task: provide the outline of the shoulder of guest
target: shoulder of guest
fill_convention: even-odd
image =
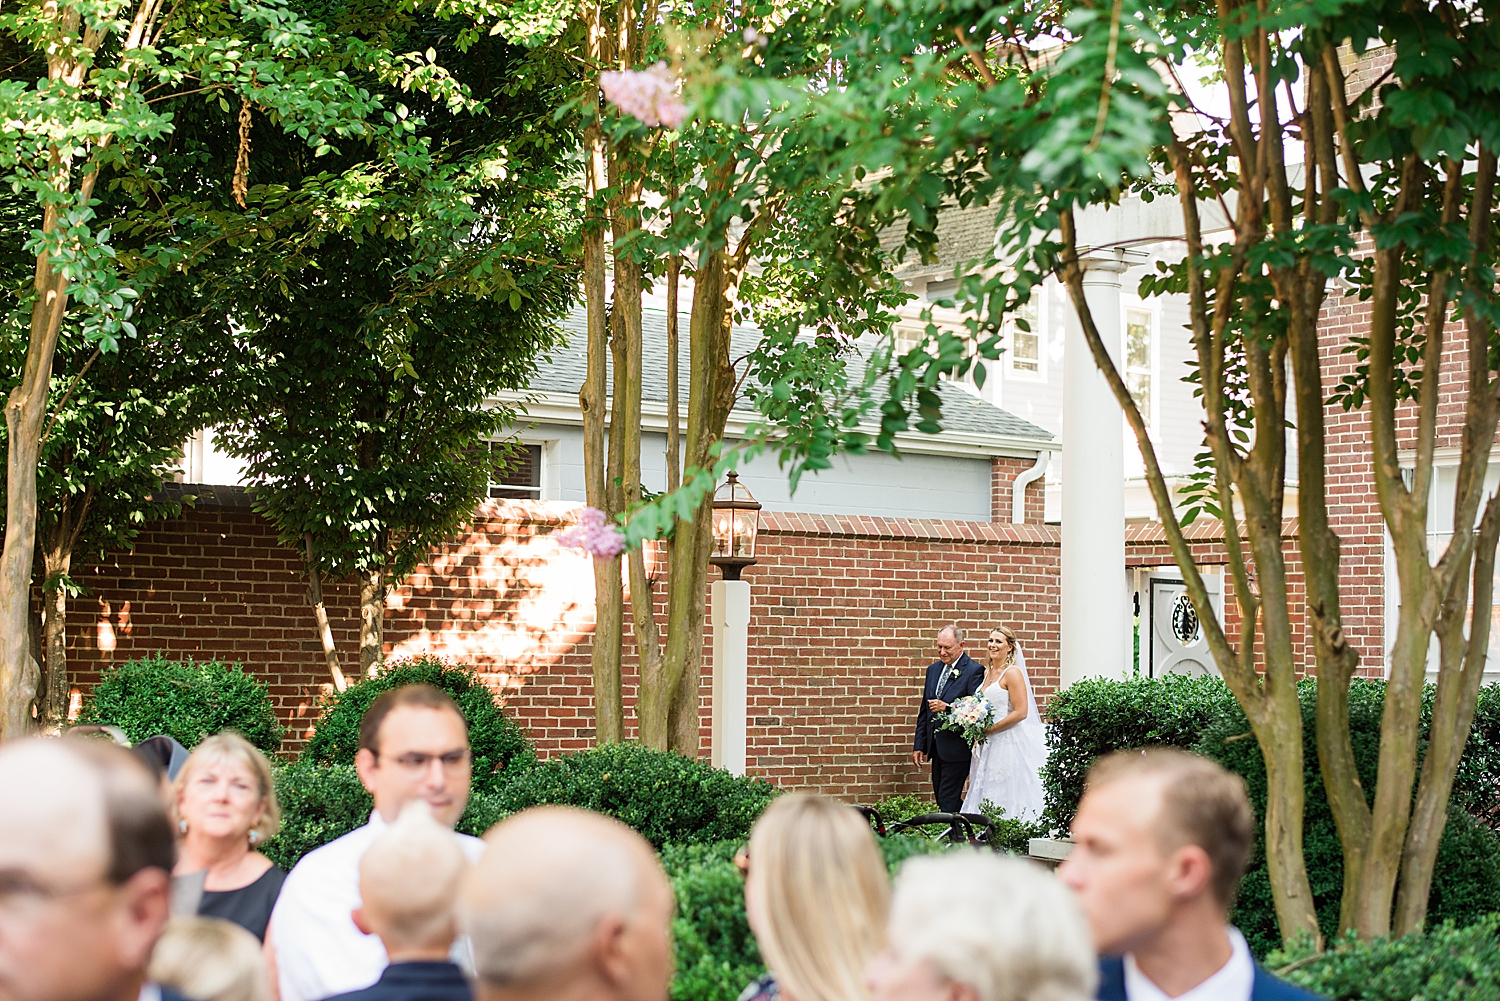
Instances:
[[[1325,1001],[1320,996],[1283,980],[1256,964],[1254,981],[1250,1001]]]
[[[285,884],[289,889],[309,880],[316,880],[330,872],[350,867],[357,871],[358,860],[379,832],[379,827],[371,822],[367,823],[303,855],[287,874]]]
[[[455,836],[458,840],[461,849],[471,863],[476,863],[486,848],[486,843],[480,838],[461,833],[455,831]]]
[[[1123,956],[1104,956],[1099,958],[1099,987],[1097,993],[1098,1001],[1127,1001],[1125,985]]]

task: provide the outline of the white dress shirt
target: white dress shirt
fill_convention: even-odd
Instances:
[[[1238,929],[1229,926],[1228,933],[1232,949],[1231,956],[1225,965],[1207,979],[1174,999],[1170,997],[1141,971],[1130,953],[1124,957],[1124,979],[1127,1001],[1249,1001],[1253,990],[1255,971],[1255,964],[1245,939]]]
[[[271,916],[268,935],[274,949],[281,1001],[315,1001],[375,984],[389,962],[379,936],[363,934],[354,924],[350,913],[360,905],[358,861],[387,825],[378,812],[373,812],[367,824],[305,855],[286,877]],[[470,863],[477,862],[484,849],[483,840],[454,833]]]

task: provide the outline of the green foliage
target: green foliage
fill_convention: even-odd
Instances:
[[[1050,756],[1042,775],[1048,798],[1047,824],[1064,831],[1076,810],[1087,768],[1096,757],[1123,748],[1168,745],[1197,750],[1244,777],[1258,817],[1264,817],[1266,791],[1262,753],[1238,704],[1219,679],[1169,675],[1163,679],[1084,680],[1057,694],[1048,710]],[[1493,777],[1500,765],[1500,685],[1482,690],[1471,739],[1459,767],[1448,822],[1440,847],[1429,906],[1429,922],[1452,919],[1463,925],[1500,908],[1500,839],[1478,819],[1500,817],[1500,797]],[[1306,680],[1301,687],[1307,796],[1304,807],[1304,855],[1321,927],[1329,937],[1336,933],[1343,874],[1342,850],[1319,773],[1313,724],[1315,684]],[[1255,853],[1241,886],[1234,919],[1258,956],[1280,946],[1262,840],[1258,837]],[[1350,738],[1363,787],[1373,795],[1378,756],[1384,684],[1356,678],[1350,688]],[[1429,726],[1433,690],[1429,687],[1422,726]]]
[[[629,743],[608,745],[548,759],[507,783],[497,794],[498,803],[507,814],[540,804],[564,804],[590,809],[616,818],[639,832],[659,848],[669,843],[706,843],[747,838],[752,824],[777,791],[764,780],[737,777],[674,753],[656,751]]]
[[[1237,707],[1232,695],[1220,680],[1172,674],[1160,679],[1138,678],[1122,681],[1102,679],[1083,679],[1055,694],[1047,710],[1049,758],[1041,773],[1046,797],[1045,818],[1055,831],[1067,831],[1080,800],[1087,770],[1096,758],[1115,750],[1156,745],[1190,747],[1197,742],[1205,726]]]
[[[1453,803],[1440,845],[1427,919],[1434,924],[1447,920],[1466,925],[1500,909],[1500,838],[1468,815],[1458,803]],[[1337,934],[1343,879],[1342,848],[1318,767],[1314,724],[1316,683],[1305,680],[1300,687],[1304,734],[1305,797],[1303,838],[1304,854],[1320,926],[1330,939]],[[1218,761],[1244,777],[1258,819],[1264,819],[1267,792],[1263,757],[1244,716],[1237,705],[1206,727],[1194,749]],[[1265,954],[1280,944],[1265,857],[1263,833],[1259,824],[1255,853],[1243,882],[1233,918],[1258,956]],[[1362,786],[1373,797],[1378,760],[1384,683],[1356,678],[1350,686],[1350,732]]]
[[[1449,921],[1428,931],[1399,938],[1362,943],[1351,938],[1318,955],[1309,947],[1275,952],[1267,958],[1267,966],[1287,980],[1331,1001],[1495,1001],[1500,998],[1500,915],[1492,915],[1465,928]]]
[[[365,824],[372,809],[372,799],[361,783],[352,764],[320,764],[306,760],[275,768],[275,785],[282,812],[282,830],[258,849],[284,869],[290,870],[303,855]]]
[[[509,778],[531,768],[535,755],[519,726],[505,714],[489,687],[471,670],[427,656],[386,664],[374,678],[365,678],[350,684],[344,693],[332,693],[321,697],[315,732],[302,751],[304,761],[352,765],[357,751],[360,721],[372,702],[382,693],[407,684],[426,683],[443,690],[453,698],[468,722],[470,744],[473,757],[473,789],[478,793],[494,792]]]
[[[268,753],[278,750],[283,731],[271,704],[265,683],[245,673],[238,664],[169,660],[159,654],[126,662],[105,672],[84,701],[78,722],[120,726],[133,743],[161,733],[171,736],[190,749],[205,737],[227,729],[239,731],[255,746]]]
[[[672,1001],[734,1001],[744,986],[766,971],[748,923],[744,903],[744,882],[731,860],[741,841],[731,840],[708,844],[668,844],[662,849],[661,861],[670,878],[677,900],[677,912],[672,925],[678,966],[671,990]]]

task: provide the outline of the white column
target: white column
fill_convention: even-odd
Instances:
[[[1064,362],[1063,469],[1061,543],[1061,688],[1088,676],[1125,677],[1130,670],[1125,562],[1124,513],[1123,414],[1093,358],[1075,310],[1068,309]],[[1095,325],[1116,363],[1120,361],[1122,333],[1121,278],[1127,266],[1122,253],[1101,253],[1085,258],[1084,291]]]
[[[748,695],[748,628],[751,604],[751,590],[748,582],[740,580],[716,580],[711,585],[711,604],[713,649],[712,682],[711,764],[735,775],[744,775],[746,770]]]

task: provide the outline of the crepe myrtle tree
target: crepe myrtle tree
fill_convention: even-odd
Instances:
[[[1277,917],[1285,940],[1320,935],[1302,852],[1304,765],[1292,626],[1305,614],[1318,682],[1315,746],[1346,859],[1340,927],[1370,938],[1421,928],[1456,764],[1467,738],[1488,646],[1489,614],[1468,615],[1490,605],[1500,506],[1483,487],[1497,421],[1494,191],[1497,95],[1486,69],[1496,60],[1493,5],[1269,2],[1067,4],[957,2],[869,5],[849,1],[837,9],[844,37],[829,58],[844,71],[838,87],[817,89],[771,78],[748,60],[728,61],[695,101],[726,117],[773,108],[807,123],[785,141],[824,149],[847,169],[871,172],[848,218],[879,230],[904,227],[907,247],[920,254],[934,246],[937,213],[949,204],[993,206],[1000,231],[995,254],[968,266],[956,301],[969,312],[965,330],[929,329],[925,342],[893,360],[880,405],[884,425],[939,419],[933,385],[941,375],[983,374],[1000,350],[1002,323],[1051,274],[1065,283],[1089,346],[1137,439],[1156,506],[1219,670],[1248,717],[1267,766],[1266,850]],[[1087,248],[1078,242],[1077,212],[1114,204],[1127,194],[1176,199],[1185,241],[1185,258],[1142,283],[1141,293],[1187,296],[1197,386],[1206,414],[1202,475],[1183,512],[1176,510],[1144,421],[1098,329],[1082,288]],[[1392,541],[1401,591],[1375,789],[1360,787],[1348,727],[1348,688],[1362,645],[1379,657],[1381,637],[1350,635],[1341,613],[1339,546],[1325,495],[1325,405],[1367,409],[1373,487]],[[1218,623],[1178,521],[1200,509],[1222,518],[1240,631],[1231,637]],[[1436,551],[1426,537],[1442,391],[1456,394],[1462,416],[1453,537]],[[1358,361],[1355,375],[1335,383],[1324,371],[1317,319],[1340,282],[1371,308],[1370,328],[1344,346]],[[1292,604],[1281,529],[1292,427],[1305,607]],[[1196,108],[1179,77],[1191,64],[1223,79],[1230,111],[1221,119]],[[1431,740],[1419,754],[1417,728],[1432,637],[1440,650]],[[1377,43],[1390,52],[1389,67],[1361,91],[1348,85],[1355,60]],[[1202,219],[1209,204],[1231,221],[1226,235],[1206,237]]]
[[[664,539],[667,587],[665,628],[654,613],[656,595],[638,544],[621,555],[613,538],[589,528],[579,536],[606,542],[596,550],[596,627],[593,662],[596,732],[601,741],[620,741],[624,732],[620,661],[626,616],[621,561],[629,578],[630,630],[641,658],[637,729],[644,745],[695,756],[699,753],[699,690],[711,532],[709,511],[714,480],[736,460],[724,453],[727,419],[740,398],[759,399],[767,381],[752,373],[777,370],[783,408],[809,376],[836,378],[860,335],[890,324],[890,307],[902,298],[874,232],[835,226],[851,176],[826,176],[826,159],[785,142],[790,128],[764,112],[721,121],[708,114],[689,117],[679,91],[678,74],[703,75],[726,53],[760,60],[768,25],[797,40],[763,68],[775,78],[821,73],[828,47],[820,3],[677,4],[627,1],[584,4],[581,17],[583,69],[579,99],[571,106],[583,128],[588,196],[582,242],[588,323],[587,372],[582,394],[588,503],[611,520],[633,516],[632,539]],[[664,282],[667,302],[667,503],[654,504],[641,476],[642,298],[656,282]],[[736,320],[759,327],[757,343],[736,348],[730,334]],[[685,346],[679,327],[679,280],[691,280]],[[797,342],[798,331],[811,328],[825,335],[816,346]],[[686,378],[687,414],[679,414],[679,393]]]
[[[428,147],[396,112],[391,93],[436,95],[453,103],[464,99],[435,60],[389,47],[384,23],[406,3],[311,15],[279,0],[240,0],[230,5],[192,0],[23,0],[0,9],[0,46],[8,71],[0,86],[0,173],[13,191],[31,200],[40,223],[17,238],[32,275],[6,319],[8,335],[25,348],[18,378],[7,388],[6,532],[0,568],[0,739],[29,729],[40,672],[28,638],[30,586],[38,523],[37,470],[49,417],[54,360],[65,326],[105,354],[136,333],[136,303],[156,280],[200,262],[213,248],[275,243],[274,220],[284,208],[333,228],[371,225],[388,203],[372,178],[432,177],[435,164]],[[341,143],[373,151],[361,171],[349,174],[313,169],[316,184],[297,190],[253,190],[248,180],[251,127],[258,116],[266,133],[293,137],[310,155],[334,152]],[[219,130],[237,138],[238,149],[214,178],[205,159],[195,183],[178,189],[163,184],[163,172],[188,109],[186,101],[220,114]],[[236,211],[204,211],[203,194],[213,188],[233,193]],[[452,202],[450,184],[430,187],[427,207]],[[443,15],[460,19],[468,8],[448,2]],[[421,218],[421,211],[408,199],[402,217]]]

